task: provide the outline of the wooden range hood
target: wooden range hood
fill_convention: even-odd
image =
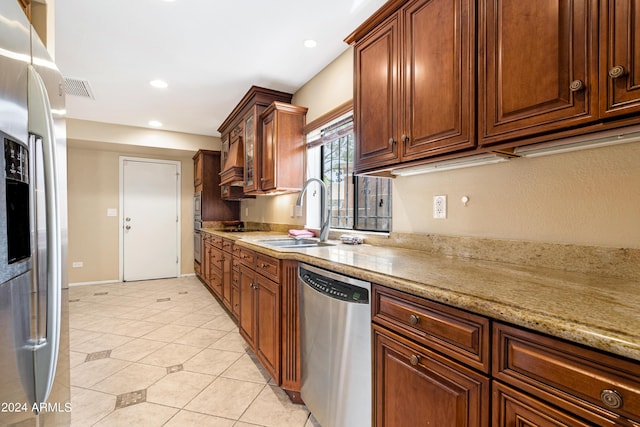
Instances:
[[[220,185],[235,185],[242,186],[244,181],[244,155],[243,138],[236,138],[231,140],[228,155],[220,173]]]

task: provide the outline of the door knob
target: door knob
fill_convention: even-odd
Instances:
[[[131,228],[130,224],[129,226],[128,224],[125,228],[126,230],[130,230]]]
[[[132,218],[128,217],[124,220],[128,222],[132,220],[130,219]]]

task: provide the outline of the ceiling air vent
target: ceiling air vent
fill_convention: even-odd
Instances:
[[[71,78],[65,78],[65,91],[67,95],[71,95],[81,97],[92,99],[95,99],[89,83],[88,81],[79,79]]]

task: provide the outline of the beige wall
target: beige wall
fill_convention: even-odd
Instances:
[[[393,231],[497,238],[617,247],[640,248],[640,166],[640,143],[630,143],[625,145],[601,148],[537,158],[522,158],[503,163],[394,179],[393,190]],[[349,49],[296,93],[292,102],[309,107],[308,122],[352,98],[351,86],[353,82],[353,51]],[[290,205],[295,202],[295,195],[266,197],[243,202],[243,220],[290,224],[303,224],[302,220],[290,217]],[[448,219],[435,221],[432,216],[433,195],[448,195]],[[470,198],[467,208],[459,201],[464,194]],[[244,214],[248,206],[250,215]]]
[[[95,127],[96,135],[89,133],[90,127],[81,122],[84,134],[89,140],[78,139],[77,122],[70,119],[68,129],[68,200],[69,222],[69,284],[119,280],[119,217],[109,217],[105,214],[109,208],[119,209],[119,157],[124,156],[172,160],[181,162],[181,217],[181,274],[193,274],[193,212],[192,208],[193,186],[193,156],[196,151],[167,148],[154,148],[130,144],[136,142],[136,136],[158,136],[156,131],[108,125]],[[190,148],[200,143],[213,150],[220,147],[219,139],[171,132],[169,136],[160,136],[169,147],[179,147],[181,142]],[[83,268],[72,268],[72,262],[83,261]],[[114,143],[117,135],[128,144]],[[142,143],[147,139],[141,138]]]
[[[636,143],[535,158],[520,158],[503,163],[394,179],[393,189],[393,230],[399,232],[412,232],[510,239],[570,244],[640,248],[640,144]],[[448,219],[433,219],[432,211],[433,195],[447,194]],[[466,195],[469,199],[467,206],[462,205],[461,198]]]

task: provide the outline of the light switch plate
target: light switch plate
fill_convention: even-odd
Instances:
[[[447,195],[436,195],[433,199],[433,219],[446,219],[447,215]]]

